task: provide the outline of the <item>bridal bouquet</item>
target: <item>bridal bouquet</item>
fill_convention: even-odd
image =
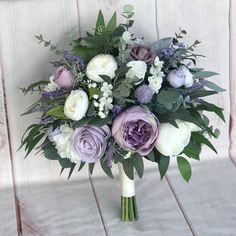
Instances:
[[[132,5],[124,5],[123,10],[124,23],[117,26],[115,13],[106,24],[102,12],[99,12],[95,28],[91,31],[86,33],[86,37],[76,38],[69,37],[71,50],[60,50],[49,41],[44,40],[43,35],[35,36],[40,42],[61,57],[57,61],[51,62],[54,68],[49,80],[42,80],[32,84],[22,90],[24,94],[31,92],[39,94],[39,100],[29,107],[23,115],[40,112],[40,120],[29,126],[21,140],[21,147],[25,146],[26,156],[35,148],[43,153],[46,158],[58,161],[61,166],[61,172],[68,167],[70,176],[76,167],[79,171],[87,164],[92,175],[95,164],[100,163],[103,170],[109,177],[113,178],[112,167],[117,164],[119,169],[121,186],[121,221],[135,221],[138,217],[136,205],[134,182],[135,172],[141,179],[144,171],[143,159],[158,165],[161,179],[168,169],[170,159],[177,161],[177,165],[181,174],[187,182],[191,176],[191,167],[188,159],[195,159],[199,161],[202,145],[206,145],[215,152],[217,151],[208,139],[212,137],[217,138],[219,134],[219,130],[212,127],[204,111],[213,112],[224,121],[223,109],[204,100],[203,97],[217,94],[225,90],[205,78],[218,74],[195,66],[197,57],[202,56],[194,52],[195,48],[200,42],[196,40],[192,45],[187,45],[181,41],[187,31],[181,29],[174,37],[164,38],[150,44],[142,38],[137,38],[129,30],[133,23],[132,17],[134,14]]]

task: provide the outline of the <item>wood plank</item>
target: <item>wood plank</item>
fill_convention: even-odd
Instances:
[[[231,111],[230,120],[230,155],[231,157],[234,161],[236,164],[236,116],[235,118],[236,112],[236,83],[235,79],[236,75],[236,70],[235,66],[236,60],[236,2],[234,1],[230,1],[230,16],[229,20],[230,34],[230,68],[229,66],[230,72],[230,106],[231,108],[230,113]]]
[[[14,188],[12,171],[10,155],[8,139],[7,130],[7,126],[5,117],[4,98],[4,93],[2,84],[3,80],[1,70],[1,65],[0,67],[0,223],[0,235],[17,235],[17,227],[16,210],[15,201]]]
[[[74,174],[70,182],[66,181],[66,176],[59,177],[60,169],[59,164],[54,161],[49,161],[41,156],[32,154],[27,159],[23,161],[24,153],[23,151],[16,152],[20,142],[20,138],[25,128],[36,121],[37,115],[33,116],[23,117],[18,116],[37,98],[29,95],[24,97],[18,88],[25,86],[35,81],[48,78],[53,69],[49,62],[57,59],[48,49],[44,49],[33,37],[42,33],[46,39],[49,39],[60,47],[66,47],[65,40],[65,32],[69,32],[78,24],[77,5],[76,1],[58,0],[24,0],[22,1],[0,1],[0,10],[1,20],[0,24],[1,38],[1,50],[4,68],[3,73],[6,83],[6,95],[8,110],[11,140],[15,170],[15,179],[17,187],[17,196],[19,203],[22,233],[26,235],[89,235],[93,234],[104,235],[104,229],[102,223],[86,170],[79,175]]]
[[[210,160],[197,164],[199,165],[194,165],[192,178],[188,184],[180,177],[178,170],[174,168],[169,172],[168,177],[170,183],[173,188],[179,202],[186,216],[190,221],[193,228],[197,235],[211,236],[213,235],[226,236],[235,235],[236,229],[236,207],[235,203],[236,187],[236,171],[230,160],[225,158],[220,159]]]
[[[145,172],[144,177],[140,180],[136,175],[136,196],[139,218],[137,222],[133,223],[122,223],[120,220],[120,185],[118,176],[115,174],[115,179],[111,179],[100,177],[96,177],[92,178],[96,194],[102,214],[102,215],[108,235],[116,236],[123,235],[128,235],[132,236],[143,235],[148,236],[152,235],[165,236],[171,236],[175,235],[188,236],[193,235],[190,228],[183,215],[170,189],[166,180],[161,181],[158,175],[158,168],[152,169],[148,168]],[[114,164],[113,169],[118,168]]]
[[[207,0],[209,1],[201,0],[190,1],[178,0],[174,1],[168,0],[157,0],[157,20],[158,32],[161,37],[169,36],[178,31],[178,27],[180,27],[188,32],[186,39],[188,44],[192,43],[197,39],[202,41],[196,51],[206,56],[206,58],[201,58],[198,62],[198,66],[220,73],[220,76],[216,76],[208,80],[211,80],[227,90],[227,91],[216,96],[213,96],[208,100],[224,108],[225,110],[226,123],[223,123],[219,118],[212,114],[208,114],[213,125],[221,130],[221,136],[216,140],[211,140],[217,147],[220,156],[228,157],[229,141],[229,135],[228,130],[230,109],[229,90],[229,47],[228,43],[229,41],[228,18],[229,2],[226,0]],[[202,157],[205,159],[215,156],[215,154],[207,149],[205,149]]]

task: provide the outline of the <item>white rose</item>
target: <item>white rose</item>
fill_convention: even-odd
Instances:
[[[71,142],[72,136],[74,132],[75,131],[66,124],[60,126],[59,133],[53,136],[52,139],[52,140],[55,144],[55,146],[59,155],[63,158],[71,158]]]
[[[78,89],[80,90],[73,90],[67,98],[65,102],[64,109],[65,116],[73,120],[75,120],[77,121],[82,119],[85,115],[88,109],[88,106],[89,102],[87,94],[82,90]]]
[[[86,70],[86,74],[89,79],[98,82],[103,82],[103,79],[98,75],[106,75],[110,77],[110,78],[114,78],[115,76],[115,72],[118,67],[117,63],[115,59],[112,55],[104,54],[99,54],[91,59],[88,64]]]
[[[155,146],[160,153],[166,156],[171,156],[180,154],[188,144],[190,142],[191,134],[191,130],[188,122],[180,121],[181,120],[176,120],[176,124],[177,123],[179,128],[174,127],[174,126],[169,123],[162,123],[160,124],[159,135],[156,141]]]
[[[145,76],[147,69],[147,64],[143,61],[129,61],[126,66],[129,67],[131,67],[127,73],[126,74],[126,78],[133,79],[131,80],[138,81],[134,84],[138,85],[137,84],[141,83]]]

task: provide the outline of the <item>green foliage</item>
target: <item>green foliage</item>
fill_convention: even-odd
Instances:
[[[166,37],[168,38],[164,38],[159,40],[153,44],[152,43],[151,48],[155,51],[156,51],[157,54],[160,54],[162,50],[170,47],[172,43],[173,39],[172,37]]]
[[[165,175],[168,169],[170,160],[170,157],[164,156],[165,155],[161,155],[159,156],[158,165],[159,171],[161,179],[163,179],[163,178]]]
[[[204,144],[208,146],[210,148],[216,153],[218,152],[216,150],[209,140],[200,133],[198,132],[192,132],[192,136],[191,136],[194,141],[200,144]]]
[[[214,83],[210,81],[204,80],[203,82],[204,86],[209,88],[217,92],[222,92],[226,91],[226,90],[220,87]]]
[[[194,91],[190,93],[190,97],[193,99],[200,98],[200,97],[204,97],[216,94],[218,94],[218,92],[216,91],[209,91],[204,89],[201,89]]]
[[[196,72],[193,76],[193,78],[205,78],[213,76],[218,75],[218,73],[210,71],[204,71],[203,70]]]
[[[60,156],[57,151],[55,147],[52,143],[48,141],[47,144],[42,147],[42,149],[44,153],[44,155],[47,159],[52,160],[59,160],[60,158]]]
[[[157,95],[156,100],[156,112],[161,114],[170,111],[174,112],[178,110],[180,106],[183,101],[183,98],[179,91],[175,89],[170,88],[168,89],[163,90]]]
[[[57,118],[66,119],[67,119],[67,118],[64,113],[64,106],[62,105],[55,107],[46,112],[46,116],[52,116]]]
[[[123,165],[123,168],[125,173],[129,179],[133,180],[134,178],[134,163],[132,158],[126,158],[128,159],[124,159],[123,163],[122,161]]]
[[[196,108],[196,109],[202,111],[200,110],[210,111],[208,112],[213,112],[220,118],[225,122],[224,114],[223,113],[223,109],[219,107],[214,104],[209,103],[205,101],[202,101],[200,106],[199,104]]]
[[[189,163],[184,157],[180,156],[178,156],[177,159],[177,164],[180,172],[182,176],[186,181],[187,183],[190,180],[191,176],[192,173],[190,164]]]
[[[191,142],[184,148],[183,153],[187,156],[194,159],[199,160],[200,160],[201,144],[197,143],[192,140],[193,141],[189,141]]]
[[[135,155],[134,153],[132,157],[133,159],[133,164],[136,171],[140,179],[141,178],[143,177],[144,170],[144,166],[143,159],[140,155],[135,153]]]
[[[108,166],[107,159],[104,157],[100,159],[100,164],[103,170],[110,178],[114,178],[111,170],[111,167]]]
[[[22,92],[25,94],[27,94],[29,92],[33,92],[35,91],[35,87],[37,91],[41,91],[43,86],[48,84],[48,81],[42,80],[31,84],[26,88],[21,88]]]

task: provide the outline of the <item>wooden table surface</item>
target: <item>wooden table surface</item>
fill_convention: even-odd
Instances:
[[[236,94],[236,1],[231,0],[96,0],[1,0],[0,4],[0,236],[31,235],[49,236],[68,235],[113,235],[183,236],[187,235],[208,236],[236,236]],[[98,10],[102,9],[106,17],[111,16],[113,11],[121,12],[121,7],[129,2],[135,6],[135,22],[133,31],[139,36],[145,36],[146,40],[152,42],[159,38],[172,35],[180,27],[188,32],[186,40],[189,44],[196,39],[203,42],[197,51],[208,56],[199,61],[198,65],[221,73],[212,80],[228,90],[217,97],[212,96],[211,101],[225,108],[226,124],[222,123],[217,117],[211,116],[212,123],[222,131],[220,137],[215,143],[219,152],[218,157],[205,148],[200,161],[193,161],[193,174],[190,183],[186,184],[180,176],[174,159],[165,179],[161,182],[157,167],[148,165],[143,179],[136,182],[136,193],[140,218],[136,223],[123,223],[119,221],[120,194],[118,178],[112,180],[103,175],[100,169],[96,167],[94,176],[89,177],[86,168],[80,173],[75,172],[70,180],[66,180],[66,173],[59,177],[60,168],[58,164],[33,154],[23,161],[24,151],[16,152],[24,129],[36,119],[37,115],[33,117],[19,117],[25,108],[29,106],[36,97],[23,96],[18,88],[38,80],[47,79],[52,70],[49,61],[55,60],[55,56],[36,42],[34,36],[42,33],[44,37],[65,48],[69,45],[65,43],[65,32],[70,32],[73,28],[81,35],[94,26]]]

